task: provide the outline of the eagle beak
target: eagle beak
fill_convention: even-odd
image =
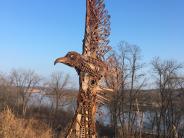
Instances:
[[[55,66],[57,63],[64,63],[68,60],[67,59],[66,57],[61,57],[63,58],[57,58],[54,63]]]

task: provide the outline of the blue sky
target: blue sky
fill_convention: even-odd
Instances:
[[[32,69],[43,75],[47,75],[54,71],[61,71],[75,75],[74,70],[64,65],[53,66],[53,62],[57,57],[64,56],[69,51],[76,51],[81,52],[82,42],[84,30],[85,10],[85,0],[0,0],[0,71],[7,72],[14,68]],[[106,0],[107,7],[111,16],[111,29],[112,29],[110,38],[112,47],[116,47],[120,40],[124,40],[132,44],[135,44],[141,47],[143,61],[149,63],[152,58],[156,56],[159,56],[164,59],[175,59],[181,62],[184,61],[184,0]]]

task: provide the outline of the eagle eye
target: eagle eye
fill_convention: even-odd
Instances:
[[[73,60],[74,60],[74,55],[70,55],[70,59]]]

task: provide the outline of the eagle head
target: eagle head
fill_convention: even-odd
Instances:
[[[78,66],[77,65],[77,62],[80,60],[81,56],[79,53],[72,51],[70,53],[69,51],[66,55],[66,56],[58,58],[55,60],[54,65],[56,65],[58,63],[62,63],[69,66],[74,67]]]

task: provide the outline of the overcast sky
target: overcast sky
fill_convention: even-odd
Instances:
[[[0,0],[0,71],[7,72],[14,68],[32,69],[43,75],[47,75],[56,70],[70,73],[76,75],[75,71],[64,65],[60,65],[54,66],[53,63],[56,58],[64,55],[69,51],[76,51],[81,52],[84,29],[85,13],[85,0]],[[107,9],[108,9],[111,16],[111,34],[110,38],[111,42],[111,46],[115,48],[119,41],[124,40],[132,44],[140,46],[144,62],[149,63],[152,58],[156,56],[159,56],[164,59],[176,59],[183,63],[184,59],[184,0],[106,0]]]

